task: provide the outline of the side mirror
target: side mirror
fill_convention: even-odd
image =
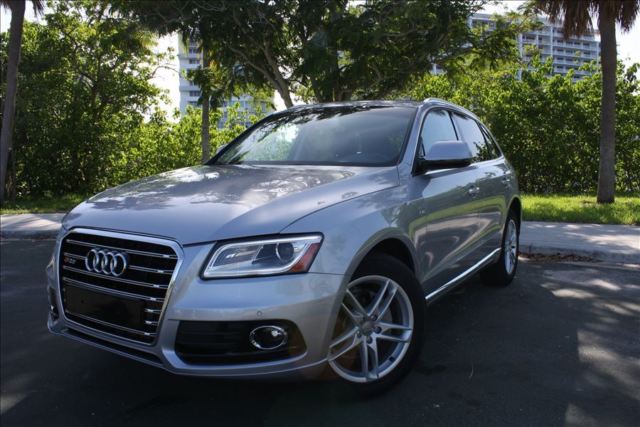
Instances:
[[[430,170],[434,170],[465,167],[471,164],[472,160],[472,155],[467,144],[462,141],[440,141],[433,144],[429,149],[425,156],[418,158],[417,167],[420,173]]]

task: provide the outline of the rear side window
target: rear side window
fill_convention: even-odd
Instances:
[[[490,160],[499,157],[499,153],[495,149],[491,143],[487,139],[476,121],[468,117],[454,113],[453,115],[457,128],[461,134],[462,140],[468,144],[474,160],[476,162]]]
[[[485,137],[485,140],[487,143],[491,148],[495,154],[495,158],[499,157],[503,154],[502,153],[497,143],[491,134],[488,130],[483,124],[481,128]]]
[[[423,153],[426,154],[431,146],[436,142],[443,141],[454,141],[458,139],[456,135],[454,127],[449,114],[446,110],[436,110],[428,113],[422,127],[421,136],[423,148]]]

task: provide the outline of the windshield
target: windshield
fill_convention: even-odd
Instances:
[[[382,106],[342,106],[340,107],[322,107],[275,115],[265,120],[235,141],[214,159],[215,164],[282,164],[379,166],[396,164],[402,151],[406,137],[416,110],[408,107]]]

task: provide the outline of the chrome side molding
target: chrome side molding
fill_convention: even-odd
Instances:
[[[443,295],[447,292],[484,267],[492,262],[501,249],[497,248],[490,253],[470,268],[466,270],[439,288],[425,296],[425,301],[429,304],[439,297]]]

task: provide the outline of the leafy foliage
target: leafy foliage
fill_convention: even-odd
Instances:
[[[606,14],[612,16],[622,28],[623,30],[628,31],[632,28],[640,10],[640,4],[635,0],[583,0],[579,1],[569,0],[534,0],[534,5],[544,13],[548,15],[552,21],[560,23],[563,28],[563,33],[568,37],[581,35],[593,30],[593,26],[592,17]]]
[[[200,133],[202,118],[199,108],[188,107],[187,112],[178,122],[170,121],[162,111],[155,111],[153,115],[137,129],[129,134],[124,142],[126,147],[125,155],[121,157],[111,172],[112,185],[155,174],[160,172],[197,164],[201,162]],[[214,151],[219,147],[229,142],[246,129],[246,123],[251,123],[258,120],[258,116],[250,116],[233,106],[226,110],[226,119],[222,128],[215,127],[210,129],[211,135],[211,144]],[[216,109],[210,112],[210,123],[218,123],[222,117],[222,110]]]
[[[595,65],[590,65],[595,74],[575,82],[571,72],[565,76],[553,75],[551,62],[541,63],[536,57],[527,69],[520,71],[518,65],[510,66],[496,72],[488,71],[459,75],[455,80],[443,75],[427,75],[417,80],[404,95],[417,99],[432,97],[443,98],[464,106],[476,113],[491,129],[508,158],[517,170],[521,188],[527,192],[538,193],[561,192],[567,193],[594,192],[597,184],[599,147],[601,76]],[[616,129],[618,150],[616,168],[618,192],[637,192],[640,187],[640,85],[636,77],[640,66],[636,64],[624,71],[621,64],[618,81],[617,106],[619,118]]]
[[[20,192],[30,191],[26,188],[63,193],[74,191],[83,192],[106,185],[110,171],[123,152],[122,137],[139,127],[145,114],[156,102],[159,90],[149,83],[160,60],[151,50],[153,38],[151,34],[142,30],[136,22],[118,19],[107,14],[104,9],[87,3],[59,3],[51,3],[55,10],[45,16],[46,25],[32,24],[25,25],[19,83],[21,93],[17,108],[15,135],[16,170]]]
[[[152,52],[155,36],[142,28],[139,22],[110,14],[100,3],[85,1],[75,3],[59,2],[51,3],[52,11],[45,16],[46,24],[25,24],[19,83],[21,91],[17,106],[14,149],[15,161],[12,166],[14,188],[18,197],[74,193],[89,194],[126,181],[173,168],[200,163],[200,117],[197,109],[193,109],[176,124],[156,108],[162,94],[151,82],[155,71],[162,63],[163,57]],[[224,129],[212,129],[212,146],[227,142],[245,128],[245,123],[253,120],[232,109]],[[0,55],[6,55],[7,33],[0,35]],[[223,112],[214,109],[210,114],[211,122],[216,126]]]
[[[485,0],[382,0],[362,2],[352,2],[345,0],[290,0],[268,1],[242,0],[190,0],[186,1],[110,0],[111,4],[121,11],[135,15],[150,28],[161,33],[171,32],[196,33],[224,68],[231,69],[240,64],[247,80],[257,85],[269,84],[280,93],[287,106],[292,106],[292,93],[299,92],[318,102],[341,101],[356,98],[381,98],[401,87],[412,77],[437,64],[451,70],[460,66],[461,58],[474,54],[477,61],[492,64],[515,55],[515,35],[530,23],[526,19],[500,20],[493,32],[474,31],[467,24],[468,17],[483,6]]]
[[[396,1],[398,9],[390,8],[388,1],[364,2],[284,0],[280,2],[208,1],[156,2],[173,14],[163,28],[174,31],[197,22],[218,47],[222,66],[241,63],[242,78],[252,79],[260,90],[260,78],[273,83],[246,59],[266,66],[270,54],[278,53],[275,63],[286,87],[317,101],[395,95],[423,99],[434,95],[468,107],[486,121],[518,171],[522,188],[528,192],[593,192],[597,181],[601,77],[600,72],[576,82],[571,76],[551,76],[552,65],[535,59],[528,70],[519,71],[520,65],[503,65],[499,60],[512,44],[506,36],[513,29],[508,21],[498,24],[499,32],[489,33],[469,28],[459,20],[480,3],[463,2],[447,17],[449,2]],[[20,93],[17,107],[12,184],[19,197],[53,196],[72,193],[89,194],[132,179],[201,162],[201,110],[191,108],[179,121],[156,109],[162,93],[150,83],[164,57],[153,53],[154,35],[145,30],[137,18],[114,15],[107,3],[96,0],[51,3],[45,25],[26,24],[19,77]],[[625,69],[619,64],[617,87],[617,190],[640,192],[640,84],[637,79],[640,64]],[[232,139],[258,117],[248,117],[234,108],[228,109],[224,128],[216,128],[223,114],[216,100],[209,114],[212,150]],[[231,31],[230,23],[218,21],[220,28],[208,27],[202,16],[183,17],[199,11],[209,17],[232,12],[247,20],[249,30]],[[448,75],[422,75],[432,62],[447,65]],[[234,46],[251,48],[243,62],[233,53]],[[7,33],[0,34],[0,60],[6,57]],[[396,38],[413,46],[407,50],[395,43]],[[201,75],[216,87],[220,86],[211,75]],[[403,93],[393,92],[401,85],[411,88]],[[423,46],[428,55],[414,54]],[[135,6],[152,4],[136,1]],[[487,49],[496,49],[486,57]]]

